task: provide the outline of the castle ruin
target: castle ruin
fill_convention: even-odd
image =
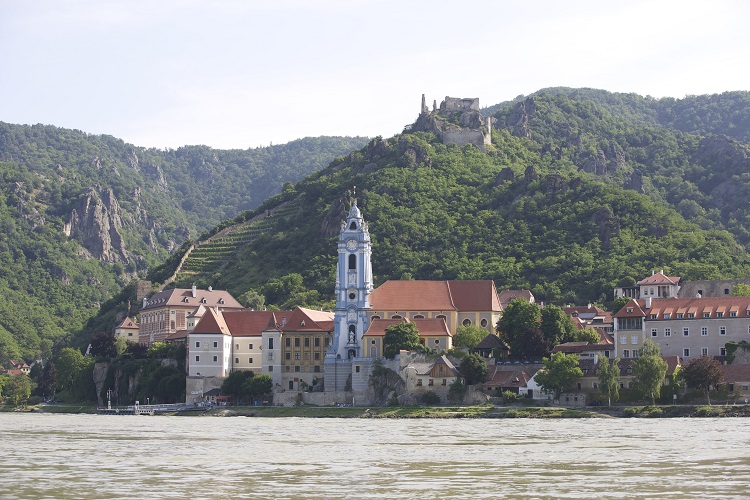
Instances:
[[[417,131],[432,132],[445,144],[452,143],[462,146],[468,144],[472,144],[484,152],[491,143],[491,133],[492,117],[485,118],[481,116],[478,98],[455,98],[446,96],[438,108],[436,101],[433,101],[432,111],[426,104],[426,98],[423,93],[420,114],[414,124],[407,126],[406,131]]]

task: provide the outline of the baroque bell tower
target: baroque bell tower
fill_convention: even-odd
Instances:
[[[350,360],[363,355],[362,337],[368,326],[367,311],[371,308],[370,295],[373,289],[371,262],[371,243],[368,228],[357,205],[356,199],[353,199],[347,218],[342,222],[338,242],[338,258],[335,289],[336,297],[334,337],[331,349],[327,355],[339,360]]]

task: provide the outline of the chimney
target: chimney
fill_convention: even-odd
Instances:
[[[287,322],[287,318],[284,316],[283,315],[282,320],[281,326],[283,327],[285,326]]]
[[[196,285],[192,285],[192,297],[195,298],[197,297],[197,289]]]
[[[208,286],[208,290],[209,292],[212,291],[212,286]]]
[[[647,297],[645,300],[645,307],[646,309],[650,309],[651,307],[651,297]]]
[[[146,297],[143,298],[143,303],[142,308],[145,308],[146,307],[148,302]]]

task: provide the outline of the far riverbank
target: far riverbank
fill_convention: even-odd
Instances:
[[[219,407],[167,413],[165,415],[186,416],[239,417],[279,417],[324,418],[444,418],[542,418],[547,419],[570,418],[636,418],[715,417],[750,417],[750,405],[682,405],[587,407],[576,408],[554,407],[498,406],[489,405],[430,407],[413,406],[407,407],[326,407],[304,406],[285,407],[271,406],[260,407],[252,406]],[[42,405],[24,408],[0,407],[0,411],[12,411],[73,414],[89,414],[96,413],[97,408],[93,406],[69,404],[71,405]]]

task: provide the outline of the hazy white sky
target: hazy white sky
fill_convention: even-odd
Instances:
[[[138,146],[165,148],[199,143],[219,148],[244,148],[283,143],[306,136],[333,135],[391,136],[416,119],[423,92],[430,103],[445,97],[478,97],[483,107],[551,86],[589,87],[661,97],[750,89],[750,2],[722,0],[693,1],[513,0],[414,1],[403,0],[0,0],[0,121],[27,124],[41,123],[119,137]]]

